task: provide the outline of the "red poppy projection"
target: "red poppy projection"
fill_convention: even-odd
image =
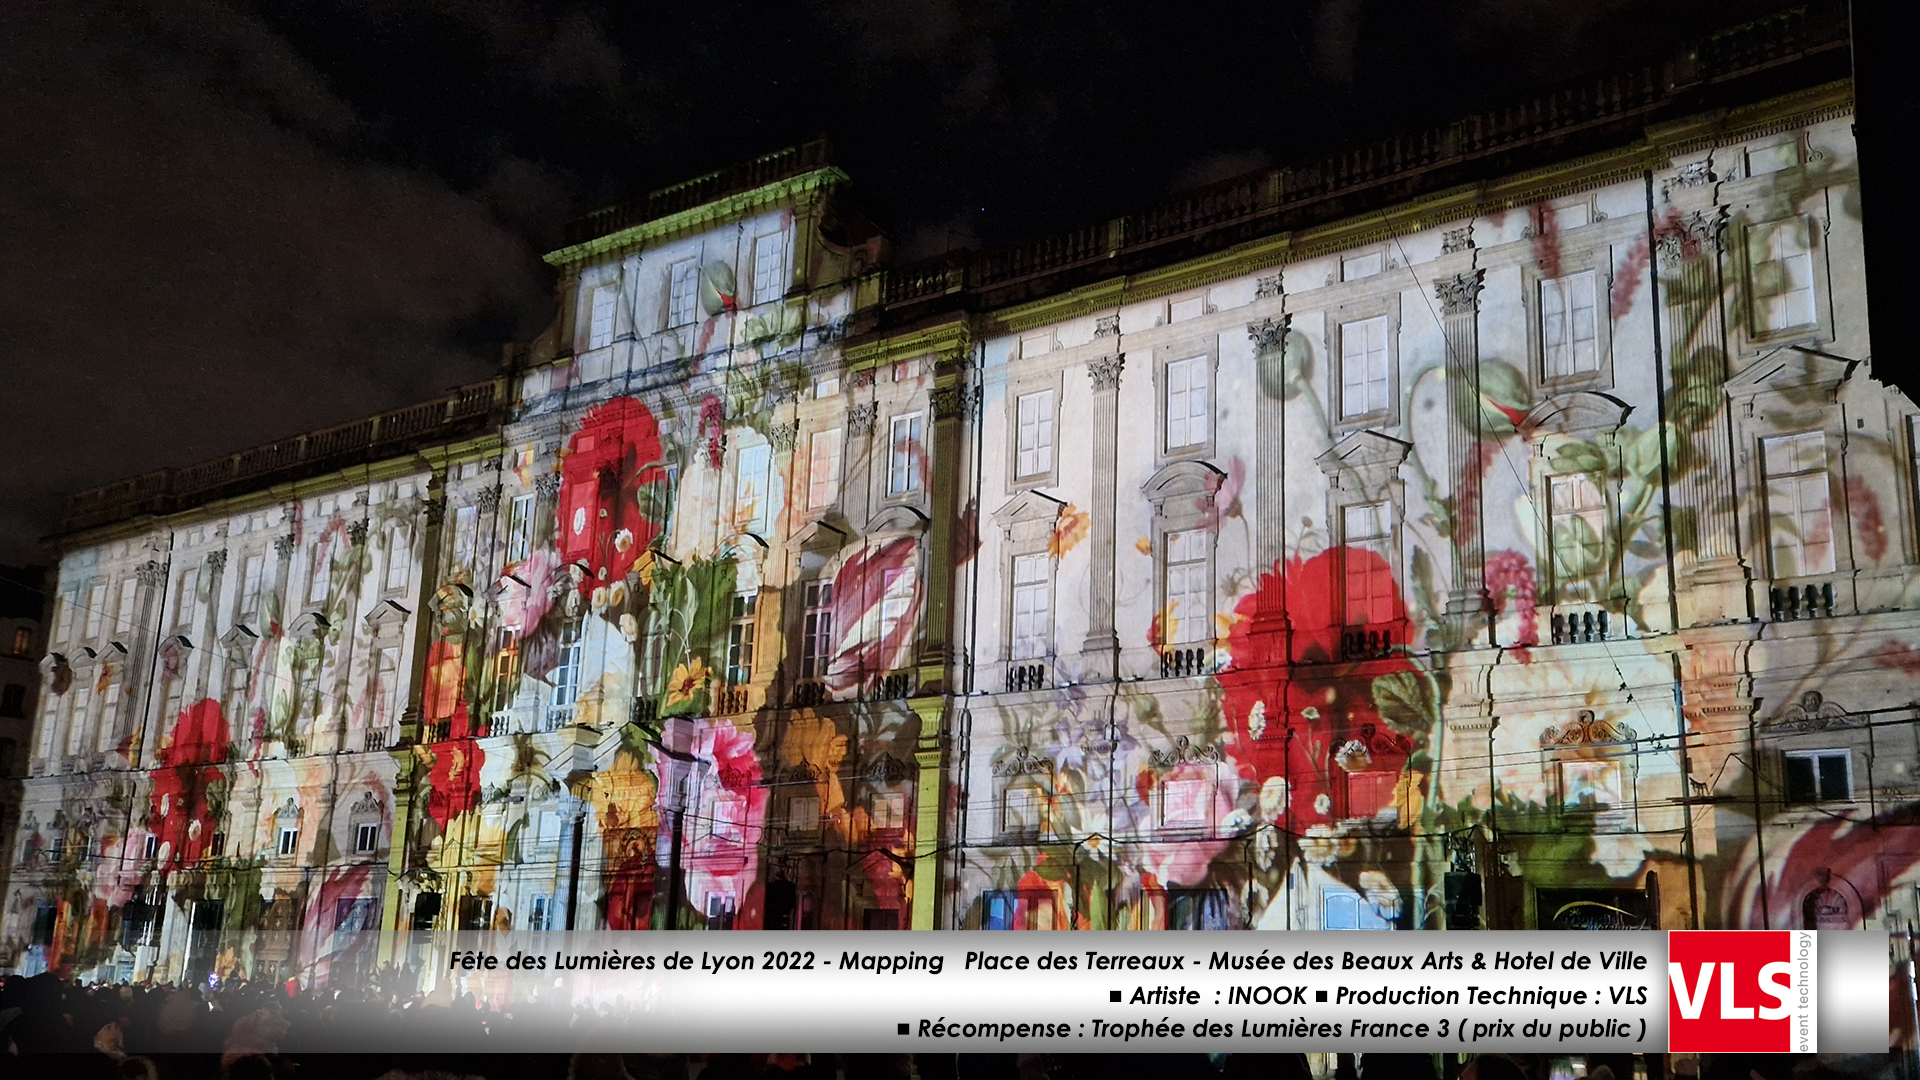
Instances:
[[[634,398],[619,396],[589,410],[571,441],[561,467],[562,481],[558,512],[558,533],[562,557],[568,564],[585,564],[591,582],[623,578],[662,528],[649,511],[651,487],[667,483],[658,424],[650,409]]]
[[[218,702],[205,698],[189,707],[176,721],[168,744],[156,753],[160,763],[150,797],[149,828],[159,843],[159,870],[168,871],[203,859],[210,852],[220,807],[230,780],[221,766],[228,760],[231,740],[229,728]]]

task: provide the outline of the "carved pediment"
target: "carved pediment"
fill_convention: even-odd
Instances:
[[[1765,353],[1724,384],[1726,394],[1732,399],[1750,398],[1761,393],[1818,390],[1831,394],[1839,384],[1847,380],[1858,365],[1858,361],[1798,346],[1788,346]]]
[[[1065,507],[1066,503],[1040,492],[1030,490],[1017,495],[991,514],[992,521],[1004,529],[1008,529],[1017,524],[1029,522],[1046,522],[1049,529]]]
[[[1215,466],[1202,461],[1182,461],[1169,464],[1158,471],[1143,487],[1143,494],[1158,507],[1172,499],[1197,499],[1210,500],[1226,478],[1226,474]]]
[[[384,625],[404,623],[411,613],[409,609],[390,598],[381,602],[368,611],[363,617],[363,623],[370,628],[377,629]]]
[[[768,542],[759,535],[751,531],[741,530],[729,536],[723,546],[729,549],[734,558],[759,562],[769,549]]]
[[[218,639],[218,643],[229,656],[241,660],[248,657],[258,642],[258,634],[244,623],[235,623],[227,632]]]
[[[922,533],[930,526],[930,518],[914,506],[903,504],[895,504],[884,508],[871,519],[866,532],[871,535]]]
[[[350,806],[349,811],[352,816],[380,815],[383,809],[383,804],[370,789],[363,793],[361,797]]]
[[[824,520],[820,520],[812,523],[801,530],[795,538],[794,543],[800,550],[825,554],[838,553],[851,539],[850,533]]]
[[[1523,430],[1570,432],[1586,432],[1617,429],[1623,424],[1633,409],[1632,405],[1606,394],[1585,391],[1552,396],[1540,402],[1525,416],[1520,425]]]
[[[1819,691],[1806,691],[1800,698],[1766,723],[1763,730],[1770,734],[1799,734],[1865,726],[1865,718],[1851,715],[1842,707],[1825,699]]]
[[[295,619],[290,625],[289,630],[294,637],[320,637],[331,629],[331,623],[324,615],[316,611],[308,611]]]
[[[1323,473],[1330,475],[1343,470],[1355,471],[1373,468],[1395,469],[1406,460],[1412,448],[1411,444],[1371,430],[1361,430],[1350,433],[1316,458],[1316,463]]]

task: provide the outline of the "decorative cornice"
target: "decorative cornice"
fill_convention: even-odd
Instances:
[[[1470,222],[1460,227],[1448,230],[1443,234],[1442,245],[1442,254],[1449,254],[1475,249],[1472,223]]]
[[[1263,299],[1276,298],[1282,295],[1284,283],[1283,272],[1277,270],[1272,274],[1256,278],[1256,299]]]
[[[1476,269],[1433,282],[1436,299],[1441,300],[1443,316],[1467,315],[1477,311],[1477,298],[1483,287],[1482,282],[1484,271]]]
[[[1124,367],[1124,354],[1116,353],[1095,358],[1087,363],[1087,368],[1094,393],[1117,392]]]
[[[678,234],[711,227],[727,220],[745,216],[765,206],[787,202],[816,191],[846,183],[850,177],[837,167],[828,166],[741,192],[548,253],[542,258],[546,263],[557,267]]]
[[[1670,227],[1660,232],[1656,240],[1656,249],[1662,266],[1671,269],[1689,259],[1717,250],[1719,235],[1725,229],[1728,218],[1728,208],[1716,206],[1709,211],[1695,211],[1681,218]]]
[[[1119,313],[1097,316],[1094,334],[1095,338],[1110,336],[1117,336],[1120,332],[1120,318]]]

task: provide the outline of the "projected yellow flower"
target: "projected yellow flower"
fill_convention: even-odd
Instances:
[[[668,707],[691,700],[706,683],[709,675],[703,660],[695,656],[685,664],[677,665],[673,672],[669,683],[667,701]]]

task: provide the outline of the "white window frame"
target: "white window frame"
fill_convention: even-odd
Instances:
[[[178,581],[178,596],[175,614],[175,626],[184,628],[191,626],[197,606],[198,576],[198,568],[190,567],[181,571]]]
[[[926,458],[924,432],[924,414],[918,410],[893,416],[889,424],[887,491],[888,497],[904,497],[916,495],[923,489],[922,461]]]
[[[700,273],[698,257],[691,257],[670,263],[667,273],[667,326],[672,329],[698,323]]]
[[[378,823],[370,822],[362,822],[355,825],[355,835],[354,854],[372,854],[377,852],[380,827]]]
[[[1338,417],[1343,423],[1388,415],[1394,403],[1393,354],[1392,344],[1394,320],[1386,313],[1340,322],[1338,336],[1340,348],[1336,392],[1338,396]],[[1377,330],[1379,338],[1377,343],[1370,339]]]
[[[99,582],[89,587],[85,626],[85,638],[90,641],[96,640],[101,636],[106,614],[105,607],[108,600],[108,587],[105,582]]]
[[[726,662],[726,682],[730,687],[746,686],[753,678],[758,592],[736,593],[731,600]]]
[[[1048,477],[1053,473],[1056,420],[1054,390],[1050,387],[1021,394],[1016,397],[1014,410],[1015,458],[1014,478],[1016,482]]]
[[[845,434],[844,429],[837,426],[814,432],[810,437],[808,458],[807,503],[809,510],[818,510],[831,506],[839,499]]]
[[[242,574],[240,600],[240,615],[247,617],[253,617],[259,615],[265,578],[266,556],[260,552],[246,554],[242,561]]]
[[[1600,603],[1609,597],[1612,577],[1611,509],[1607,491],[1587,473],[1560,473],[1547,476],[1548,548],[1553,603]],[[1581,553],[1596,558],[1600,567],[1599,584],[1594,595],[1576,595],[1572,590],[1578,576],[1570,571],[1570,559],[1575,541],[1572,534],[1577,524],[1584,525],[1593,535],[1592,551]]]
[[[531,556],[536,495],[530,493],[517,496],[510,502],[507,551],[506,555],[508,563],[516,563],[524,561]]]
[[[906,795],[900,792],[878,792],[869,797],[869,823],[874,832],[903,831],[907,826]]]
[[[1543,380],[1549,382],[1590,377],[1601,372],[1603,339],[1598,325],[1601,299],[1599,273],[1588,267],[1538,281],[1538,314]]]
[[[1167,647],[1210,643],[1214,637],[1214,602],[1211,574],[1212,534],[1203,527],[1167,531],[1162,539],[1161,612],[1174,623],[1172,633],[1162,624],[1162,644]],[[1176,606],[1183,601],[1195,601],[1200,613],[1182,614]]]
[[[790,279],[787,269],[787,244],[784,230],[756,235],[753,244],[753,287],[752,302],[757,305],[771,302],[784,298]]]
[[[1808,217],[1798,215],[1752,225],[1746,229],[1746,275],[1749,300],[1748,331],[1751,339],[1759,341],[1805,333],[1820,325],[1817,224]],[[1789,287],[1762,295],[1761,288],[1770,286],[1776,274]],[[1782,240],[1796,240],[1796,233],[1806,239],[1786,250]],[[1777,272],[1765,268],[1779,266]],[[1799,321],[1774,321],[1795,318]]]
[[[1788,750],[1783,752],[1782,798],[1788,805],[1803,806],[1852,801],[1856,795],[1852,772],[1852,755],[1849,749],[1826,747]],[[1812,800],[1797,800],[1792,797],[1788,779],[1785,773],[1786,761],[1805,760],[1812,762],[1814,791]],[[1846,794],[1837,798],[1825,795],[1823,782],[1826,774],[1821,761],[1839,758],[1845,780]]]
[[[1834,574],[1840,562],[1834,518],[1833,491],[1827,433],[1823,428],[1761,438],[1761,453],[1770,572],[1773,579],[1780,580]],[[1807,496],[1817,486],[1824,503],[1818,512],[1824,516],[1825,558],[1822,564],[1809,565],[1805,528],[1813,513],[1807,506]],[[1818,444],[1819,461],[1810,463],[1801,458],[1802,448]],[[1792,446],[1792,460],[1782,461],[1776,458],[1776,450],[1785,450]],[[1782,531],[1785,517],[1793,518],[1792,532]]]
[[[1378,626],[1392,622],[1395,617],[1392,608],[1398,586],[1393,542],[1393,507],[1391,501],[1384,500],[1347,503],[1339,507],[1342,551],[1341,566],[1342,625],[1351,628]],[[1354,595],[1360,569],[1349,562],[1347,553],[1355,550],[1370,552],[1378,556],[1385,565],[1388,590],[1383,596],[1375,586],[1379,583],[1369,574],[1364,596]],[[1384,611],[1378,606],[1384,602]]]
[[[1181,776],[1163,779],[1159,786],[1159,826],[1167,828],[1191,828],[1204,827],[1211,824],[1211,792],[1213,784],[1203,777]],[[1188,815],[1176,817],[1176,813]]]
[[[1170,455],[1190,452],[1210,446],[1212,436],[1212,356],[1205,353],[1169,361],[1163,367],[1162,452]]]
[[[591,287],[588,292],[586,335],[586,346],[589,351],[610,346],[614,342],[618,311],[619,291],[616,284],[603,284]]]
[[[134,628],[135,609],[138,595],[138,579],[133,577],[128,577],[122,581],[115,614],[115,632],[122,635],[130,634]]]
[[[802,582],[802,612],[800,670],[800,679],[825,679],[834,658],[833,618],[832,603],[833,582],[831,577]]]
[[[771,512],[770,485],[772,462],[772,446],[765,441],[739,447],[735,460],[733,525],[737,529],[764,536],[769,528]]]
[[[583,649],[582,638],[583,631],[579,621],[570,619],[565,623],[560,640],[559,661],[554,668],[551,686],[551,705],[555,708],[565,708],[574,706],[579,699]]]
[[[1011,594],[1009,633],[1009,659],[1019,661],[1045,658],[1051,654],[1053,633],[1052,618],[1053,580],[1051,557],[1044,551],[1013,555],[1008,566]]]
[[[787,805],[787,830],[790,834],[807,836],[818,835],[821,829],[821,799],[816,795],[796,795],[789,799]]]
[[[279,856],[284,857],[297,855],[299,830],[298,826],[287,826],[283,825],[278,827],[278,837],[276,851]]]

